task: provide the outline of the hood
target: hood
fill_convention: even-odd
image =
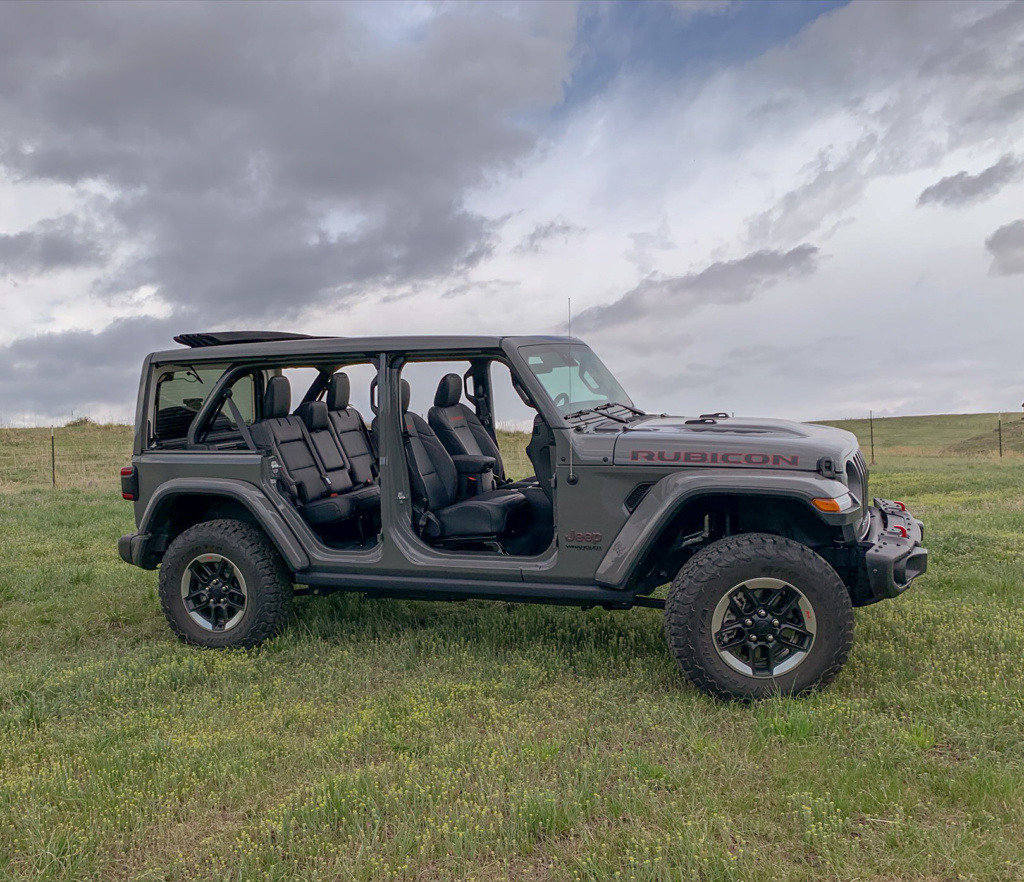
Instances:
[[[852,433],[831,427],[780,420],[732,418],[708,419],[662,416],[649,418],[622,428],[615,442],[613,461],[616,465],[763,468],[816,471],[822,458],[830,458],[838,471],[843,471],[844,463],[860,449],[857,439]]]

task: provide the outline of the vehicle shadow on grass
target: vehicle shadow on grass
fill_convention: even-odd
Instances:
[[[298,597],[288,626],[277,642],[293,646],[309,640],[340,646],[390,644],[398,656],[422,661],[424,657],[443,656],[453,650],[502,661],[526,657],[542,660],[544,667],[597,677],[642,668],[654,681],[677,688],[683,680],[665,644],[660,610],[638,608],[622,611],[486,601],[439,602],[396,599],[367,599],[357,594],[338,594],[325,597]]]

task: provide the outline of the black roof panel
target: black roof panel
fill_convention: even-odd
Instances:
[[[322,359],[333,355],[374,354],[385,352],[404,352],[410,355],[463,354],[485,351],[502,350],[504,340],[514,346],[560,340],[565,342],[580,343],[577,338],[542,336],[515,336],[511,337],[446,335],[430,336],[322,337],[298,335],[288,335],[280,338],[246,342],[225,339],[222,345],[201,345],[187,354],[182,348],[151,353],[150,360],[156,364],[173,363],[225,362],[267,358],[279,360],[283,357]],[[236,332],[255,336],[258,332]],[[211,335],[219,338],[230,332]]]
[[[174,337],[174,341],[181,344],[192,348],[249,343],[258,343],[285,340],[310,339],[325,339],[310,335],[294,333],[271,331],[219,331],[217,332],[202,332],[181,334]]]

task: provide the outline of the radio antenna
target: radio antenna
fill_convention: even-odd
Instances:
[[[567,482],[571,485],[575,485],[577,481],[573,466],[573,454],[572,431],[568,436],[569,446],[569,473],[567,477]],[[571,342],[569,345],[569,406],[570,412],[572,407],[572,389],[573,367],[571,353]],[[571,303],[571,297],[567,298],[568,318],[568,335],[571,339],[572,334],[571,325],[572,320]]]

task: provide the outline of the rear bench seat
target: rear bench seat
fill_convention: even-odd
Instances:
[[[312,401],[301,404],[297,412],[306,429],[316,454],[330,479],[330,496],[317,502],[318,507],[330,511],[329,503],[333,504],[336,515],[331,521],[340,520],[378,508],[380,499],[380,489],[372,473],[364,480],[357,480],[353,472],[353,463],[346,457],[342,443],[331,421],[327,403],[322,401]]]
[[[280,478],[288,489],[304,517],[310,524],[323,525],[331,524],[374,511],[379,505],[379,487],[375,482],[355,481],[339,438],[332,425],[326,402],[307,402],[300,406],[297,414],[290,414],[290,385],[286,377],[274,377],[269,380],[264,400],[263,418],[252,426],[252,437],[257,446],[274,454],[280,466]]]
[[[337,372],[332,376],[327,390],[326,401],[331,424],[335,431],[348,462],[353,481],[357,484],[368,484],[375,483],[379,475],[378,464],[366,425],[361,414],[350,403],[350,379],[344,372]]]

